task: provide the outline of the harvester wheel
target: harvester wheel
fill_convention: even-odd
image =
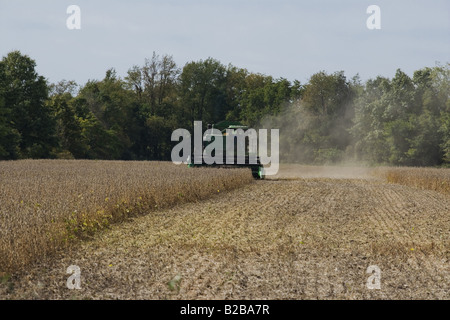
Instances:
[[[264,179],[263,168],[264,167],[259,167],[256,169],[252,168],[252,174],[253,178],[258,179]]]

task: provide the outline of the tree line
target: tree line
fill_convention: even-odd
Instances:
[[[170,160],[172,147],[171,134],[177,128],[192,128],[194,121],[202,121],[204,125],[224,120],[239,121],[251,127],[280,128],[280,155],[283,161],[321,164],[352,160],[376,164],[430,166],[450,163],[450,73],[449,64],[415,70],[412,78],[399,69],[392,79],[380,76],[362,83],[358,76],[348,79],[343,72],[327,73],[322,71],[312,75],[306,84],[252,72],[232,65],[225,65],[213,58],[188,62],[181,69],[170,55],[159,55],[155,53],[141,65],[132,66],[124,78],[118,77],[114,69],[107,70],[102,80],[90,80],[82,86],[68,79],[52,84],[36,72],[36,61],[18,51],[12,51],[0,60],[0,160],[32,158],[59,158],[125,160]]]

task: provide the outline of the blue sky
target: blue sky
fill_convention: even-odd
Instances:
[[[412,76],[413,71],[426,66],[434,66],[436,62],[450,62],[450,0],[391,0],[375,1],[355,0],[339,1],[323,0],[319,1],[279,0],[174,0],[154,1],[132,0],[124,1],[112,0],[39,0],[0,0],[0,55],[4,56],[12,50],[18,50],[36,60],[38,72],[52,82],[64,79],[84,84],[88,79],[102,79],[107,69],[114,67],[119,76],[125,76],[128,69],[135,65],[143,65],[145,58],[151,58],[153,50],[158,54],[171,54],[180,68],[187,62],[213,57],[226,65],[230,63],[253,72],[306,82],[312,74],[322,70],[333,72],[343,70],[349,79],[358,72],[363,80],[379,75],[392,77],[398,67]],[[70,30],[66,27],[67,7],[74,4],[81,8],[81,30]],[[365,25],[370,15],[366,13],[367,6],[377,4],[381,9],[381,30],[369,30]]]

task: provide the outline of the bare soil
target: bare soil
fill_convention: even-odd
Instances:
[[[171,209],[158,211],[114,226],[110,229],[97,234],[93,239],[78,243],[68,250],[42,260],[25,271],[0,282],[0,299],[450,299],[450,197],[436,192],[387,183],[370,177],[366,172],[349,169],[346,174],[321,173],[306,175],[281,174],[271,179],[259,181],[230,192],[220,192],[209,200],[181,205]],[[78,265],[81,271],[81,290],[68,290],[66,283],[69,276],[66,271],[70,265]],[[367,268],[375,264],[381,270],[380,289],[369,289]],[[180,279],[167,284],[178,275]]]

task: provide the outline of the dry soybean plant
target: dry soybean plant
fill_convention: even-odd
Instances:
[[[59,249],[64,248],[74,240],[91,236],[96,231],[106,227],[111,223],[183,203],[201,200],[216,194],[253,182],[250,170],[240,169],[188,168],[184,165],[177,166],[169,162],[100,161],[76,160],[22,160],[10,162],[0,161],[0,276],[16,271],[30,263]]]
[[[388,182],[400,184],[417,188],[436,191],[445,194],[450,195],[450,169],[440,168],[430,168],[408,167],[381,167],[373,170],[375,175],[385,178]]]

